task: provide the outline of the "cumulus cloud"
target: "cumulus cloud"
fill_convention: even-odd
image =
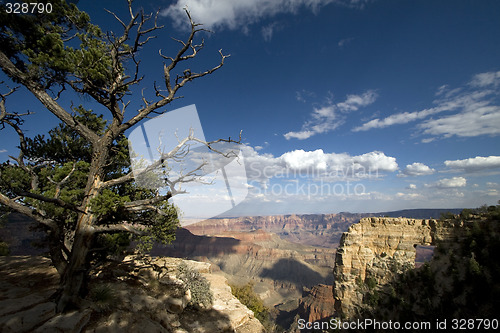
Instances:
[[[414,190],[418,188],[417,187],[415,184],[409,184],[407,188],[408,189]]]
[[[397,170],[398,166],[394,157],[386,156],[383,152],[377,151],[367,153],[360,155],[354,156],[344,153],[339,154],[335,153],[325,153],[320,149],[313,151],[296,150],[282,154],[281,159],[284,163],[286,167],[295,170],[345,170],[350,169],[359,170],[392,172]]]
[[[200,0],[178,0],[161,12],[161,15],[166,16],[173,20],[174,24],[179,27],[186,27],[187,22],[183,8],[187,7],[195,21],[204,24],[204,27],[211,29],[222,29],[226,28],[233,29],[244,28],[264,18],[269,18],[281,13],[297,13],[299,9],[304,8],[311,11],[316,12],[325,6],[332,3],[361,8],[367,0],[240,0],[236,1],[232,0],[218,0],[214,1]]]
[[[378,129],[400,124],[404,124],[416,121],[424,121],[416,127],[426,135],[448,137],[455,136],[469,137],[483,135],[500,135],[500,106],[495,103],[494,97],[498,95],[498,86],[500,86],[500,72],[488,72],[475,75],[465,86],[454,89],[450,89],[446,84],[437,89],[436,95],[438,99],[433,102],[436,106],[417,111],[397,113],[384,118],[376,118],[354,128],[353,132],[365,131],[373,129]],[[446,112],[455,112],[454,114],[436,118],[428,118],[431,116],[440,114]],[[426,138],[421,141],[425,143],[431,142],[435,138]]]
[[[457,188],[466,186],[466,178],[462,177],[455,177],[451,178],[444,178],[434,183],[426,186],[430,187],[434,187],[442,189]]]
[[[420,176],[433,174],[436,171],[423,163],[415,162],[415,163],[407,165],[405,169],[398,175],[400,176]]]
[[[326,154],[320,149],[313,151],[296,150],[283,154],[281,157],[287,167],[297,170],[310,169],[312,168],[320,170],[326,170],[328,157],[328,154]]]
[[[478,156],[477,157],[459,160],[447,160],[443,163],[449,168],[462,170],[466,172],[474,172],[483,170],[488,169],[493,169],[500,168],[500,156],[490,156],[486,157]]]
[[[289,176],[293,179],[294,176],[299,175],[303,177],[320,178],[326,181],[339,181],[351,178],[361,179],[362,178],[377,177],[379,173],[390,172],[394,172],[399,168],[395,158],[387,155],[379,151],[374,151],[359,155],[352,156],[346,153],[326,153],[321,149],[310,151],[305,151],[301,149],[290,151],[276,157],[271,154],[259,154],[255,149],[250,146],[242,146],[242,151],[245,158],[245,164],[247,172],[247,176],[250,181],[255,181],[266,187],[270,179],[277,177],[281,179],[285,179]]]
[[[344,101],[336,104],[332,104],[319,108],[314,108],[309,120],[304,123],[300,131],[291,131],[283,135],[288,140],[293,138],[301,140],[306,139],[314,135],[333,131],[344,123],[344,118],[341,113],[356,111],[360,108],[367,106],[375,102],[378,96],[374,90],[369,90],[360,95],[348,95]]]

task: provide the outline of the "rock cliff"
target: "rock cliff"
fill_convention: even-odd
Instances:
[[[327,285],[321,284],[312,287],[309,291],[305,291],[305,295],[299,301],[298,313],[301,319],[304,319],[309,322],[313,322],[326,319],[334,315],[334,300],[332,292],[333,285]]]
[[[178,333],[195,332],[232,332],[241,333],[264,332],[263,327],[250,310],[243,305],[232,295],[226,279],[222,276],[210,272],[210,264],[171,258],[161,258],[147,261],[127,260],[123,263],[110,264],[95,273],[95,277],[89,287],[91,291],[81,310],[62,314],[55,314],[55,303],[50,301],[50,295],[54,293],[57,287],[58,275],[48,259],[41,257],[0,257],[0,268],[2,272],[0,279],[0,332],[93,332],[97,333],[132,332],[174,332]],[[202,274],[210,282],[210,289],[214,297],[211,308],[185,307],[191,296],[190,292],[177,293],[180,281],[172,274],[181,262]]]
[[[352,225],[347,232],[343,234],[337,251],[334,272],[334,286],[333,293],[335,300],[335,309],[339,317],[350,318],[360,313],[367,301],[362,299],[365,291],[387,283],[396,275],[415,266],[416,245],[434,245],[438,240],[446,242],[455,240],[463,236],[466,231],[462,222],[403,218],[389,218],[372,217],[361,219],[359,223]]]

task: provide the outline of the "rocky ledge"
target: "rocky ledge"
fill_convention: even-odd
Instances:
[[[80,310],[62,314],[55,314],[55,303],[50,301],[50,297],[56,290],[59,277],[56,271],[51,265],[50,260],[39,256],[17,256],[13,257],[0,257],[0,328],[0,332],[94,332],[98,333],[125,332],[230,332],[243,333],[264,332],[263,327],[250,310],[243,305],[233,296],[225,278],[211,272],[210,264],[173,258],[161,258],[141,260],[134,258],[127,258],[121,263],[110,263],[93,273],[94,278],[89,286],[90,293]],[[181,288],[182,282],[176,275],[176,270],[181,263],[198,272],[208,280],[213,297],[212,306],[205,307],[200,304],[188,306],[192,297],[189,289]]]

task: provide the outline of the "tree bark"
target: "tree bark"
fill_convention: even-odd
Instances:
[[[99,195],[103,182],[104,168],[108,158],[111,145],[113,140],[111,135],[104,135],[94,147],[93,156],[89,172],[88,179],[85,191],[85,197],[80,208],[82,212],[79,215],[75,231],[75,237],[74,241],[66,269],[61,277],[60,289],[56,301],[57,305],[56,312],[62,312],[79,306],[79,302],[87,293],[86,287],[87,283],[89,266],[88,256],[95,233],[93,226],[95,217],[91,210],[90,204],[92,199]]]

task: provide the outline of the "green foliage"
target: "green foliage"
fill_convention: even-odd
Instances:
[[[0,242],[0,256],[6,256],[10,254],[10,250],[8,244],[5,242]]]
[[[453,213],[449,212],[444,212],[440,214],[440,220],[453,219],[455,218],[455,215]]]
[[[269,309],[265,306],[262,300],[255,294],[253,290],[254,285],[251,281],[245,285],[241,286],[230,285],[232,293],[239,301],[252,311],[253,311],[255,316],[263,325],[266,329],[267,332],[272,332],[276,331],[277,327],[272,321]]]
[[[232,293],[240,302],[246,306],[255,313],[256,317],[260,313],[268,311],[267,310],[262,301],[253,291],[254,283],[248,283],[240,287],[238,286],[231,285],[231,289]]]
[[[126,217],[126,215],[124,207],[125,203],[130,201],[130,198],[127,196],[121,196],[109,189],[104,189],[99,195],[91,200],[90,205],[92,213],[99,219],[108,223],[124,220]]]
[[[437,245],[433,259],[417,269],[408,271],[398,277],[380,293],[376,308],[371,312],[364,315],[386,320],[411,321],[452,318],[496,318],[500,310],[499,300],[500,295],[500,231],[500,205],[464,211],[460,215],[452,218],[464,225],[465,231],[463,237],[458,237],[456,242],[442,242]],[[374,295],[366,295],[367,302],[376,301]]]
[[[46,161],[38,166],[32,165],[38,180],[36,191],[31,189],[31,175],[21,168],[8,162],[3,163],[0,167],[0,190],[13,198],[23,192],[30,192],[51,198],[56,196],[63,201],[77,206],[84,200],[84,191],[87,184],[92,152],[90,144],[71,128],[64,124],[60,124],[48,132],[48,137],[39,134],[33,138],[26,138],[25,156],[33,161]],[[138,187],[135,183],[131,182],[115,187],[103,189],[90,203],[90,208],[96,219],[95,225],[112,225],[124,222],[142,226],[144,233],[134,239],[138,244],[138,249],[143,252],[150,251],[154,242],[165,244],[169,243],[175,239],[175,232],[179,225],[176,208],[166,200],[155,204],[156,209],[131,212],[124,208],[127,202],[152,198],[159,193],[155,191]],[[131,237],[123,233],[101,234],[95,237],[92,254],[89,258],[101,261],[108,255],[124,251],[130,245]],[[108,164],[105,170],[105,180],[122,176],[130,171],[130,164],[128,154],[128,142],[125,136],[121,136],[113,144]],[[71,232],[75,227],[78,213],[54,204],[26,197],[27,203],[42,210],[59,224],[64,232]],[[75,109],[75,118],[100,135],[106,129],[106,122],[102,116],[80,106]],[[63,184],[56,185],[66,179]]]
[[[212,304],[213,300],[213,295],[210,289],[210,284],[207,279],[198,272],[194,270],[189,267],[183,262],[177,268],[179,273],[178,277],[185,283],[186,288],[191,291],[191,300],[190,304],[196,306],[201,303],[205,308],[209,308]]]
[[[371,290],[375,289],[376,285],[377,287],[377,282],[375,278],[371,277],[367,277],[365,280],[365,283],[367,287]]]
[[[110,285],[102,283],[91,286],[89,296],[94,303],[98,311],[106,311],[111,309],[117,300],[117,296],[115,292]]]
[[[105,86],[109,81],[113,69],[110,54],[110,47],[99,27],[90,23],[90,18],[88,14],[80,10],[73,4],[69,4],[65,1],[50,1],[54,10],[50,13],[21,15],[8,14],[2,4],[0,10],[0,19],[3,23],[0,27],[0,50],[6,54],[20,70],[27,72],[32,80],[36,81],[48,88],[54,85],[62,85],[70,76],[76,77],[96,89]]]

